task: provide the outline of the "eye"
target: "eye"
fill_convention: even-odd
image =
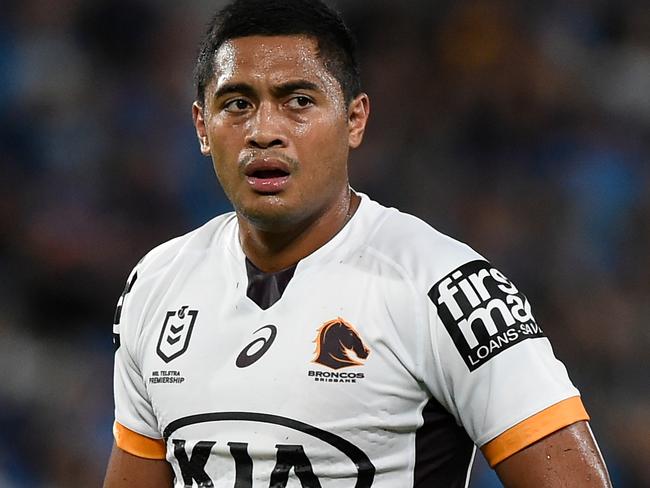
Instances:
[[[308,97],[303,95],[299,95],[291,98],[287,103],[288,106],[293,109],[303,109],[311,106],[315,103]]]
[[[227,102],[224,106],[224,110],[228,112],[237,113],[242,112],[246,110],[252,106],[247,100],[240,98],[237,99],[234,99]]]

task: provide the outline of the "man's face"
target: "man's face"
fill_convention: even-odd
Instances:
[[[203,154],[211,155],[216,173],[225,192],[240,216],[262,230],[279,231],[313,221],[339,203],[348,190],[347,162],[349,149],[360,145],[368,112],[368,101],[365,95],[358,96],[348,107],[338,82],[325,68],[318,56],[316,41],[304,36],[253,36],[228,40],[215,54],[215,74],[206,89],[204,107],[194,104],[193,115]]]

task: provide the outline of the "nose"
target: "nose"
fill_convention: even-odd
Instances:
[[[270,103],[261,103],[254,116],[249,119],[249,129],[248,134],[245,139],[246,146],[259,149],[276,148],[282,148],[287,146],[287,140],[283,128],[282,119],[281,115],[277,113],[277,109]]]

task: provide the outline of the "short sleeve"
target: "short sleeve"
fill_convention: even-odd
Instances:
[[[115,421],[113,430],[116,443],[118,447],[136,456],[153,459],[165,459],[165,446],[157,426],[157,422],[152,408],[140,369],[132,351],[133,328],[137,327],[134,310],[132,291],[138,279],[138,273],[135,269],[129,277],[125,289],[118,302],[113,325],[113,340],[115,349],[114,370]]]
[[[429,291],[429,323],[433,353],[437,364],[441,370],[429,380],[431,389],[446,399],[445,404],[480,448],[492,466],[540,439],[568,425],[588,418],[576,388],[571,383],[564,365],[555,358],[550,344],[532,314],[528,300],[508,278],[484,260],[475,260],[461,266],[439,280]]]

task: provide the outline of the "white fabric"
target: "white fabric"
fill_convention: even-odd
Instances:
[[[167,443],[167,458],[175,469],[178,487],[184,486],[173,440],[184,440],[188,459],[197,441],[216,441],[204,469],[216,487],[233,485],[236,467],[227,442],[244,442],[253,461],[254,486],[267,486],[276,462],[277,444],[301,445],[323,487],[350,487],[358,472],[352,460],[330,442],[294,427],[259,419],[291,419],[339,436],[361,450],[375,467],[373,488],[413,487],[416,430],[422,423],[422,410],[431,396],[449,411],[479,447],[513,425],[555,403],[578,394],[545,338],[530,338],[511,345],[471,372],[440,316],[438,305],[427,294],[446,276],[467,263],[485,260],[469,247],[443,235],[415,217],[382,206],[365,196],[354,217],[329,243],[301,261],[280,301],[264,311],[246,296],[247,284],[245,257],[239,244],[237,221],[233,214],[222,215],[191,233],[168,242],[151,251],[136,267],[137,280],[122,300],[122,314],[115,330],[122,339],[115,360],[115,420],[126,427],[149,437],[161,438],[169,423],[193,415],[213,413],[212,420],[186,425],[174,431]],[[362,364],[335,370],[313,361],[319,328],[328,321],[340,319],[352,325],[370,352],[366,359],[348,355]],[[236,367],[237,356],[255,339],[270,337],[270,323],[278,333],[268,350],[249,366]],[[316,381],[317,373],[329,375],[347,373],[349,382]],[[158,343],[167,359],[179,351],[191,326],[192,331],[185,351],[167,362],[157,352]],[[251,421],[229,411],[262,414]],[[292,469],[287,486],[302,486]],[[509,281],[490,282],[512,292]],[[248,350],[250,356],[260,347],[256,346]]]

